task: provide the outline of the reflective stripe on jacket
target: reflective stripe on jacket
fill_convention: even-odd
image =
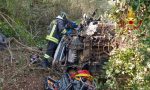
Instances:
[[[58,44],[63,34],[66,34],[67,30],[65,28],[65,24],[63,20],[61,19],[55,19],[57,20],[53,20],[50,25],[50,28],[49,26],[50,31],[49,35],[46,36],[46,39],[51,41],[57,44]]]
[[[51,22],[49,29],[50,31],[49,35],[46,36],[46,39],[51,41],[57,44],[58,44],[60,40],[62,37],[62,35],[67,34],[67,30],[76,28],[77,26],[75,22],[67,20],[59,19],[61,18],[57,18]]]
[[[50,28],[50,32],[49,35],[46,36],[46,39],[51,41],[55,43],[58,43],[58,39],[53,36],[56,30],[56,26],[57,26],[56,20],[53,20],[50,25],[49,30]]]

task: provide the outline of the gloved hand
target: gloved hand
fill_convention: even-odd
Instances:
[[[65,25],[66,30],[67,29],[73,29],[78,27],[78,26],[75,22],[71,21],[69,22]]]
[[[67,35],[71,35],[73,32],[73,30],[72,29],[68,29],[67,31]]]
[[[79,26],[74,22],[72,22],[72,26],[73,28],[77,28]]]

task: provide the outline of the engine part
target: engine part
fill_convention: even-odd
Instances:
[[[83,49],[83,44],[80,40],[78,36],[73,36],[72,39],[71,43],[69,47],[69,48],[77,50]]]
[[[70,63],[74,63],[77,58],[77,51],[75,50],[69,49],[68,56],[68,62]]]

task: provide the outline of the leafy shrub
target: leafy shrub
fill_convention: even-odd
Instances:
[[[133,88],[134,84],[135,85],[137,86],[135,87],[139,89],[143,87],[143,84],[145,84],[145,76],[148,74],[145,74],[149,71],[147,71],[147,67],[143,66],[142,62],[144,59],[143,55],[139,54],[141,53],[136,50],[138,49],[129,48],[124,49],[126,50],[113,50],[115,51],[111,53],[113,53],[106,67],[106,74],[107,78],[109,78],[106,83],[113,89],[117,89],[120,88],[124,89],[131,88],[129,89]]]

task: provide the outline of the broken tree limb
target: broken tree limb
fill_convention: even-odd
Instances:
[[[22,47],[14,49],[15,50],[24,49],[34,52],[43,53],[43,51],[41,51],[34,47],[30,47],[20,42],[16,39],[13,37],[12,38],[8,38],[6,42],[7,43],[9,43],[14,42]],[[11,50],[13,50],[12,48]]]

